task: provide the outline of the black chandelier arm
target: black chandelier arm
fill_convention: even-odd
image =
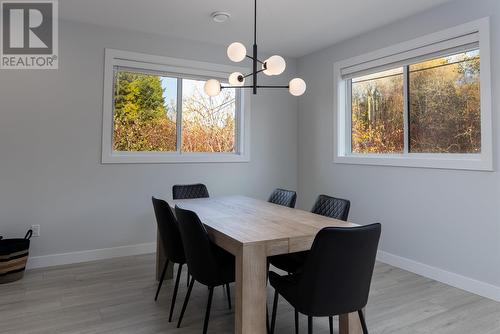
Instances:
[[[246,78],[254,75],[254,73],[250,73],[245,75],[241,76],[244,78]],[[262,69],[257,71],[256,70],[255,74],[260,73],[266,70],[264,69]]]
[[[262,61],[253,57],[254,56],[246,55],[246,57],[252,60],[254,60],[263,65],[265,65],[265,62]]]
[[[258,85],[257,88],[285,88],[287,89],[291,87],[288,85]]]
[[[285,89],[284,88],[288,89],[289,87],[289,85],[258,85],[254,87],[254,85],[245,85],[243,86],[221,86],[221,89],[241,88],[281,88]]]

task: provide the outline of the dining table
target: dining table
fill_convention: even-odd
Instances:
[[[179,200],[175,200],[170,203],[173,207],[178,206],[195,212],[205,226],[211,241],[235,256],[235,334],[267,334],[266,324],[267,300],[267,259],[271,256],[309,250],[317,233],[325,227],[352,227],[358,225],[305,211],[282,206],[246,196],[230,196]],[[339,315],[339,334],[361,334],[362,330],[357,312]],[[162,267],[165,257],[160,243],[157,252],[157,270]]]

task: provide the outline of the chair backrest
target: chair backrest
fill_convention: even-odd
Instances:
[[[273,191],[268,200],[268,202],[288,207],[293,208],[295,207],[296,199],[297,196],[295,191],[285,190],[287,189],[285,189],[278,188]]]
[[[317,234],[300,276],[298,284],[299,298],[297,307],[299,311],[312,316],[326,316],[350,313],[363,309],[367,303],[381,230],[381,224],[373,224],[365,226],[349,228],[328,227],[323,229]]]
[[[198,183],[199,184],[176,185],[172,186],[173,200],[182,199],[209,198],[209,193],[207,188],[204,184]]]
[[[185,258],[183,245],[177,221],[169,204],[165,201],[152,197],[152,200],[160,237],[161,242],[165,251],[166,257],[169,260],[176,263],[185,263]]]
[[[216,281],[219,274],[219,269],[218,262],[214,253],[216,247],[210,240],[205,227],[195,212],[188,210],[182,209],[176,206],[175,211],[179,224],[180,231],[183,241],[188,267],[191,274],[198,282],[209,286],[213,286],[213,282]]]
[[[350,207],[350,202],[349,200],[337,198],[325,195],[320,195],[317,199],[311,211],[313,213],[345,221],[347,221],[349,213]]]

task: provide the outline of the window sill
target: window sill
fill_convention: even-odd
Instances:
[[[102,157],[102,164],[166,164],[189,163],[245,163],[250,161],[249,156],[244,154],[224,153],[186,153],[182,154],[178,153],[140,153],[114,152],[110,155]]]
[[[493,171],[493,165],[492,160],[480,154],[476,156],[460,154],[418,154],[413,154],[402,155],[398,154],[368,154],[358,155],[354,154],[348,155],[336,155],[333,163],[367,165],[388,166],[401,167],[424,168],[463,170],[488,171]]]

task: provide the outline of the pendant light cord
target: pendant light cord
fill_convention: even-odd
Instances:
[[[254,3],[254,44],[258,44],[256,43],[257,33],[257,4],[257,0],[255,0]]]
[[[257,37],[257,0],[254,0],[254,35],[253,56],[253,69],[252,73],[253,83],[253,95],[257,94],[257,76],[258,72],[257,67],[258,58],[257,43],[256,39]]]

